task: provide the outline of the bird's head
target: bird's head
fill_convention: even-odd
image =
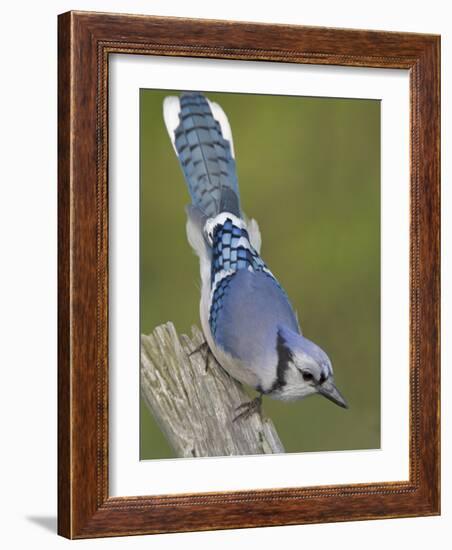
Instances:
[[[316,393],[322,395],[334,403],[344,408],[348,408],[347,402],[335,386],[333,371],[330,359],[322,349],[304,336],[285,327],[280,327],[277,334],[276,350],[278,355],[277,378],[274,389],[274,394],[278,399],[287,400],[294,400],[303,398]]]

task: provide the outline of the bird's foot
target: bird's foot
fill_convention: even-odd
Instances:
[[[197,353],[201,353],[203,354],[209,351],[209,347],[207,341],[204,341],[188,354],[188,356],[189,357]]]
[[[243,403],[236,408],[234,412],[239,413],[234,417],[233,422],[235,422],[240,419],[245,419],[249,418],[252,414],[256,413],[260,414],[262,405],[262,394],[248,402]]]
[[[211,352],[208,343],[204,341],[192,351],[188,354],[188,358],[197,353],[201,353],[203,355],[205,362],[205,370],[207,373],[209,366],[209,360]]]

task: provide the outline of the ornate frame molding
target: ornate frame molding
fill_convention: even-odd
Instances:
[[[440,503],[439,379],[439,234],[440,182],[439,109],[440,38],[430,35],[230,22],[82,12],[69,12],[59,16],[59,97],[58,163],[59,253],[58,387],[59,409],[58,447],[59,457],[58,486],[59,495],[58,532],[65,537],[75,538],[308,523],[439,514]],[[384,483],[139,497],[108,497],[108,58],[112,53],[179,56],[408,69],[410,73],[411,144],[410,299],[410,481]]]

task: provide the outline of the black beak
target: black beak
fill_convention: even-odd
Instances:
[[[327,379],[319,388],[319,393],[337,405],[343,408],[349,408],[347,402],[336,387],[333,380]]]

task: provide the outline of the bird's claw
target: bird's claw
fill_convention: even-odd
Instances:
[[[256,413],[260,414],[261,410],[262,402],[262,395],[259,396],[248,402],[240,404],[235,410],[235,413],[240,412],[234,417],[233,422],[235,422],[240,419],[245,419],[249,418],[252,414]]]
[[[190,357],[195,354],[197,353],[201,353],[204,354],[204,353],[209,351],[209,347],[207,342],[205,341],[204,341],[188,354],[188,357]]]
[[[209,368],[209,363],[210,349],[208,343],[204,341],[188,354],[189,359],[193,354],[200,353],[203,355],[205,362],[205,371],[207,372]]]

